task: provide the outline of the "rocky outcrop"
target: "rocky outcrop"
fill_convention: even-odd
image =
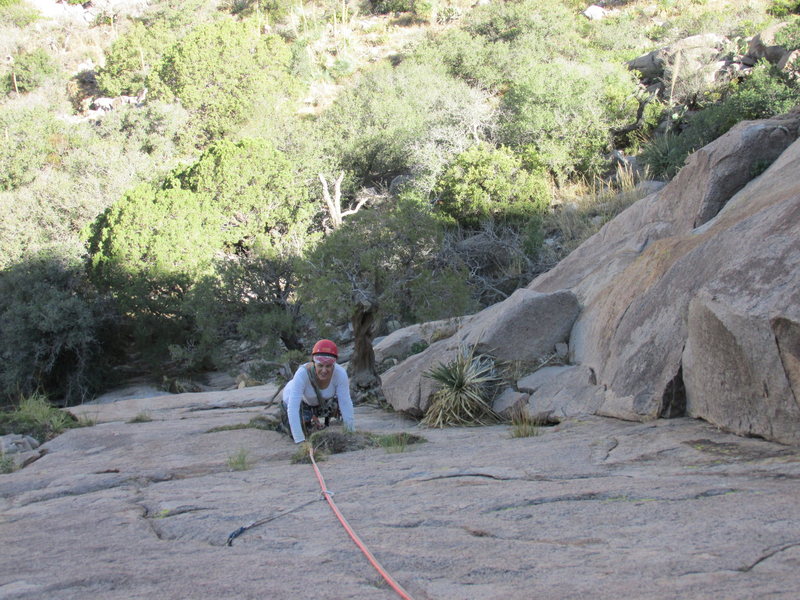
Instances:
[[[768,120],[740,123],[726,135],[692,155],[679,174],[668,186],[634,204],[550,271],[534,280],[526,290],[476,315],[452,338],[431,346],[428,351],[397,366],[386,375],[387,396],[397,410],[425,411],[430,386],[420,374],[435,361],[446,360],[460,343],[478,344],[481,349],[506,359],[520,358],[520,349],[529,347],[526,357],[541,357],[557,341],[568,341],[570,366],[538,376],[534,386],[524,378],[517,382],[517,391],[529,394],[527,410],[538,418],[594,414],[641,421],[685,415],[700,417],[739,434],[760,436],[785,443],[800,444],[800,409],[797,392],[800,382],[800,184],[796,175],[800,166],[799,113]],[[560,299],[581,312],[575,319],[571,310],[556,310]],[[538,300],[521,310],[521,298]]]
[[[678,176],[662,191],[636,203],[550,272],[536,279],[529,288],[541,292],[572,288],[584,306],[570,337],[571,359],[594,370],[604,397],[598,413],[622,418],[644,420],[685,411],[742,434],[758,435],[788,443],[800,443],[800,413],[791,391],[791,370],[783,367],[774,337],[764,335],[775,318],[791,324],[800,322],[800,182],[795,178],[800,160],[800,144],[795,143],[800,116],[794,114],[772,120],[742,123],[721,138],[693,155]],[[726,350],[692,327],[700,325],[710,309],[698,299],[707,296],[754,321],[740,330],[762,331],[748,337],[750,346],[731,364],[720,355]],[[746,381],[751,391],[759,385],[743,372],[763,373],[764,359],[772,365],[768,402],[761,401],[762,414],[758,419],[748,416],[753,410],[725,391],[736,381]],[[749,182],[754,171],[781,154],[766,172]],[[719,358],[698,360],[710,351]],[[714,386],[709,382],[722,379],[731,383]],[[784,348],[794,348],[791,332]],[[707,396],[715,388],[717,399]],[[795,331],[790,324],[781,330]],[[739,396],[751,393],[741,389]]]
[[[730,42],[723,36],[715,34],[701,34],[682,39],[667,47],[656,49],[627,63],[629,68],[640,72],[644,79],[657,79],[663,77],[666,71],[673,69],[678,69],[685,73],[698,73],[698,71],[707,71],[707,78],[711,81],[715,80],[715,75],[726,62],[722,59]]]
[[[526,362],[535,361],[546,355],[555,353],[555,346],[567,340],[574,320],[579,312],[577,297],[570,291],[560,291],[544,294],[525,289],[518,289],[506,300],[464,320],[459,328],[448,338],[435,342],[422,352],[411,357],[382,376],[383,393],[394,409],[420,417],[430,405],[430,399],[436,388],[434,381],[424,375],[431,366],[451,361],[462,348],[475,348],[476,352],[490,354],[501,360]],[[377,345],[376,354],[382,353],[382,344]]]

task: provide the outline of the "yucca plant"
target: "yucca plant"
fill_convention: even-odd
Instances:
[[[461,348],[455,358],[448,363],[436,366],[426,372],[425,376],[432,378],[442,384],[442,388],[435,393],[432,403],[421,422],[425,425],[438,428],[455,425],[484,425],[498,422],[502,418],[492,409],[491,404],[497,385],[501,379],[497,372],[494,358],[486,354],[475,355],[475,347],[469,349]]]

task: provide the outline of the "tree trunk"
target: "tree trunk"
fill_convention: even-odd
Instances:
[[[376,369],[374,352],[372,344],[375,332],[375,322],[379,306],[376,298],[372,296],[357,302],[352,321],[355,341],[353,355],[349,362],[348,369],[351,392],[355,404],[371,401],[382,402],[383,396],[381,385],[381,381]]]

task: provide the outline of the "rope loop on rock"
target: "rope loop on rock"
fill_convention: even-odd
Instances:
[[[389,574],[380,564],[374,556],[356,534],[334,502],[332,497],[333,493],[328,491],[322,474],[314,458],[313,447],[309,444],[309,458],[314,469],[322,491],[322,495],[327,501],[336,516],[342,525],[356,545],[391,588],[404,600],[414,600]]]

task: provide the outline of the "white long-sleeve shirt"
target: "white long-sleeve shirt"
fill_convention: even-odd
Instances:
[[[319,402],[313,387],[305,363],[297,369],[292,379],[284,388],[282,397],[287,409],[289,422],[295,443],[302,443],[305,439],[302,429],[300,416],[301,400],[311,406],[318,406]],[[319,389],[322,399],[338,398],[338,402],[345,428],[350,431],[354,430],[354,414],[352,401],[349,388],[349,380],[346,370],[340,364],[335,364],[330,383],[325,389]]]

